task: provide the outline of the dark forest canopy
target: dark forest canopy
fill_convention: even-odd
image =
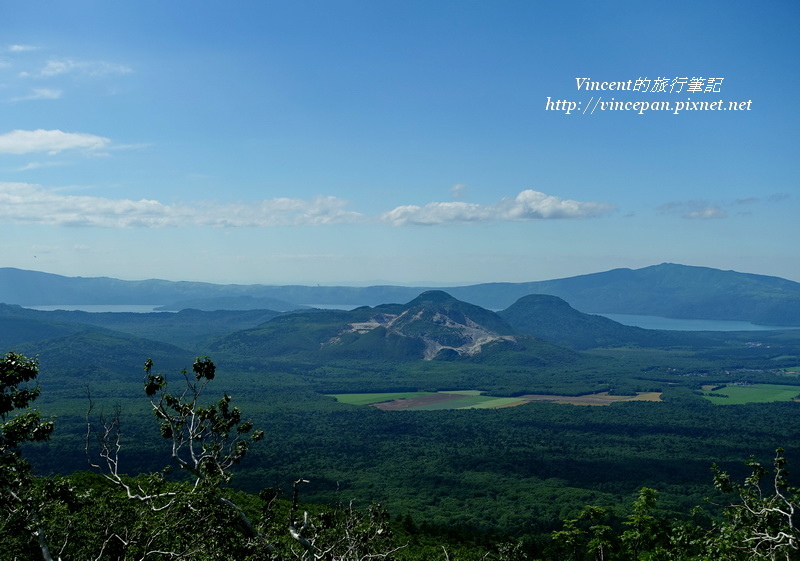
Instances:
[[[764,433],[780,439],[797,432],[795,404],[739,408],[687,403],[665,408],[660,404],[578,409],[555,405],[499,411],[440,412],[436,416],[373,411],[366,416],[331,409],[327,415],[272,414],[261,418],[270,426],[267,435],[245,417],[226,392],[217,402],[201,398],[218,375],[216,365],[207,358],[196,359],[190,372],[176,378],[155,369],[151,360],[145,361],[143,393],[156,422],[137,421],[161,436],[151,441],[139,429],[134,438],[122,439],[125,419],[118,408],[111,416],[96,412],[90,397],[85,459],[96,475],[76,472],[66,476],[35,476],[19,445],[51,438],[53,423],[26,409],[39,395],[36,362],[10,352],[0,362],[0,393],[4,398],[0,452],[1,526],[0,553],[8,558],[51,559],[328,559],[335,561],[444,559],[543,560],[598,559],[793,559],[799,548],[793,513],[800,497],[787,478],[787,458],[780,448],[771,461],[749,460],[746,471],[731,472],[710,459],[736,455],[735,446],[762,447]],[[120,444],[153,458],[171,456],[178,478],[162,470],[128,476]],[[260,467],[249,475],[262,489],[248,494],[227,487],[244,458]],[[401,492],[388,509],[372,504],[376,487],[392,484],[423,501],[415,511]],[[325,500],[334,483],[321,472],[320,455],[343,462],[327,466],[329,476],[338,473],[337,494]],[[714,503],[703,505],[698,490],[713,491],[704,479],[713,479]],[[46,458],[39,445],[25,449],[34,463]],[[300,505],[301,492],[330,506]],[[734,439],[723,438],[735,418],[741,423]],[[265,488],[265,482],[284,479],[293,472],[284,487]],[[414,455],[388,453],[396,448],[414,449]],[[419,458],[429,466],[421,472]]]

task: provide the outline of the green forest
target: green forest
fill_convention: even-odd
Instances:
[[[798,557],[797,499],[789,468],[798,464],[800,331],[676,333],[629,329],[566,312],[560,321],[513,323],[508,316],[470,307],[437,293],[405,305],[285,314],[186,311],[173,314],[86,314],[79,312],[39,312],[4,306],[0,341],[8,350],[1,367],[3,510],[0,559],[226,559],[435,560],[794,559]],[[398,392],[446,392],[502,398],[500,408],[379,409],[370,398],[338,399],[331,394],[384,394],[384,400]],[[551,399],[602,396],[606,406],[557,403]],[[650,402],[630,399],[643,391],[658,397]],[[476,324],[483,344],[479,352],[464,351],[475,347]],[[436,356],[420,358],[435,343]]]
[[[701,431],[684,430],[683,439],[664,438],[657,418],[619,407],[601,409],[628,413],[605,416],[602,421],[624,427],[621,417],[639,414],[637,433],[595,444],[592,454],[577,461],[576,450],[536,450],[533,441],[547,438],[544,425],[533,432],[523,429],[530,416],[502,419],[518,430],[490,429],[483,437],[505,438],[490,444],[496,456],[482,458],[493,467],[468,465],[477,460],[467,443],[478,434],[454,436],[466,426],[463,418],[450,420],[450,438],[436,447],[407,438],[426,426],[382,427],[382,435],[348,426],[348,437],[336,439],[328,430],[299,432],[319,436],[286,443],[291,448],[312,450],[324,440],[344,455],[341,471],[366,475],[378,465],[393,472],[395,484],[415,491],[420,501],[451,505],[420,516],[395,515],[377,503],[360,507],[333,497],[316,505],[301,504],[299,497],[312,482],[300,477],[284,489],[266,488],[249,494],[230,486],[235,468],[263,439],[274,452],[292,453],[272,443],[281,433],[268,436],[247,420],[228,394],[206,405],[205,390],[216,376],[216,365],[206,357],[194,361],[191,375],[183,371],[176,393],[170,393],[169,381],[146,361],[143,393],[154,415],[164,455],[179,472],[173,480],[169,469],[129,475],[123,470],[121,411],[96,414],[89,396],[85,453],[91,471],[36,477],[21,449],[25,443],[49,442],[56,426],[28,406],[39,397],[37,361],[9,352],[0,363],[2,431],[0,477],[4,492],[2,556],[9,559],[337,559],[794,559],[798,549],[794,509],[800,496],[788,482],[785,452],[779,448],[770,466],[750,458],[742,481],[713,464],[714,498],[687,509],[683,503],[664,504],[659,490],[644,485],[631,493],[624,482],[638,479],[635,473],[655,464],[660,472],[647,475],[658,486],[670,447],[721,429],[735,419],[726,415]],[[381,440],[430,453],[437,480],[426,480],[402,462],[381,460],[370,465],[362,438]],[[623,432],[610,427],[581,429],[586,420],[568,414],[565,406],[551,405],[548,421],[574,433],[576,440]],[[604,446],[612,450],[635,438],[639,454],[615,465],[601,462]],[[701,470],[672,465],[674,473],[683,472],[673,484],[687,491],[700,486],[692,480]],[[501,492],[508,507],[477,514],[492,502],[489,494]],[[374,473],[356,487],[367,488],[387,480]],[[572,478],[596,489],[593,493],[581,492],[568,484]],[[298,456],[295,461],[313,469],[312,454]],[[702,408],[739,413],[738,408],[708,405]],[[726,446],[721,437],[718,449],[705,452],[718,457]],[[613,497],[630,493],[630,499],[618,504]],[[267,481],[270,475],[255,473],[250,477]],[[503,455],[526,461],[513,465]],[[482,427],[498,420],[480,419]],[[475,488],[486,494],[476,501]]]

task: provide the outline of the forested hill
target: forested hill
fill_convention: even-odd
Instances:
[[[519,331],[559,345],[580,350],[601,347],[620,347],[624,346],[659,347],[686,343],[695,338],[695,334],[689,335],[685,332],[676,332],[652,330],[624,325],[602,316],[582,313],[572,307],[560,297],[542,294],[532,294],[521,298],[510,307],[497,313],[510,325]]]
[[[448,360],[485,355],[489,349],[492,354],[503,354],[522,348],[535,347],[537,355],[552,357],[556,355],[562,360],[572,359],[572,353],[526,336],[521,336],[496,313],[456,299],[442,291],[427,291],[406,304],[386,304],[374,307],[364,306],[351,311],[329,310],[315,313],[301,312],[281,316],[254,328],[227,335],[210,344],[211,352],[258,357],[295,356],[333,359],[337,358],[410,361],[423,360]]]
[[[522,283],[489,283],[441,288],[456,298],[488,309],[501,310],[528,294],[547,294],[560,297],[577,310],[589,313],[637,314],[689,319],[739,320],[765,325],[800,326],[800,283],[769,276],[674,264],[662,264],[640,269],[620,269],[560,279]],[[304,305],[374,306],[390,302],[408,302],[427,289],[403,286],[373,286],[365,287],[319,286],[222,285],[194,282],[175,282],[160,280],[129,281],[107,278],[65,277],[51,274],[0,267],[0,302],[23,305],[128,304],[166,305],[173,309],[192,307],[211,310],[220,307],[261,307],[270,299],[272,310],[285,311]]]
[[[635,270],[617,269],[608,272],[530,284],[530,292],[560,296],[578,310],[591,313],[607,313],[638,314],[678,318],[740,320],[767,325],[800,325],[800,284],[781,278],[700,267],[694,267],[672,264],[664,264]]]

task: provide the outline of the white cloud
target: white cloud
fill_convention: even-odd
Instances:
[[[50,77],[73,73],[77,73],[89,76],[98,76],[110,74],[126,74],[132,72],[131,68],[125,65],[110,63],[99,61],[78,61],[71,59],[61,59],[57,60],[48,60],[36,75],[40,77]]]
[[[695,219],[723,218],[727,216],[727,212],[723,209],[715,205],[712,205],[707,207],[690,211],[683,216],[686,218]]]
[[[318,225],[357,221],[363,219],[362,215],[345,209],[346,201],[335,197],[318,197],[311,200],[281,198],[249,203],[214,204],[210,203],[167,205],[155,200],[112,199],[100,197],[68,195],[37,185],[25,183],[0,183],[0,221],[32,224],[116,228],[150,228],[183,226],[258,227],[304,225]]]
[[[364,222],[369,221],[365,215],[347,209],[347,200],[331,196],[321,196],[310,199],[285,198],[225,203],[206,201],[168,205],[155,200],[115,199],[82,195],[71,195],[35,184],[0,182],[0,221],[59,226],[77,226],[115,228],[149,228],[191,226],[218,227],[265,227],[321,225]],[[515,199],[505,199],[494,205],[481,205],[457,201],[429,203],[423,207],[411,205],[398,207],[380,216],[381,220],[394,225],[420,224],[425,225],[478,223],[502,220],[515,221],[558,218],[586,218],[611,211],[615,207],[605,203],[581,202],[565,200],[533,191],[523,191]]]
[[[514,200],[505,200],[498,205],[502,218],[509,220],[525,220],[567,218],[584,218],[591,217],[606,213],[615,209],[613,204],[598,202],[583,202],[571,200],[565,200],[533,190],[524,190]]]
[[[663,214],[678,214],[687,219],[705,219],[724,218],[729,215],[725,210],[717,205],[711,204],[705,201],[687,201],[683,202],[672,202],[662,205],[657,209]]]
[[[45,130],[39,129],[34,131],[16,130],[0,135],[0,154],[25,154],[39,152],[46,152],[50,154],[55,154],[65,150],[81,149],[86,150],[95,150],[105,148],[110,144],[110,139],[85,133],[68,133],[58,130]]]
[[[295,225],[322,225],[358,221],[363,218],[361,214],[344,209],[348,201],[332,196],[320,196],[310,200],[287,198],[277,198],[250,203],[206,204],[194,208],[194,223],[202,225],[230,227],[261,227]]]
[[[24,52],[36,50],[38,49],[38,47],[27,45],[22,45],[14,44],[16,45],[11,45],[6,48],[10,52]]]
[[[533,190],[524,190],[512,199],[504,199],[492,205],[483,205],[460,202],[433,202],[421,207],[414,205],[400,206],[381,215],[382,220],[398,226],[413,224],[420,225],[457,224],[498,221],[521,221],[562,218],[587,218],[607,213],[615,209],[614,205],[601,202],[583,202],[563,199]]]
[[[60,246],[44,245],[35,245],[31,246],[31,250],[35,253],[40,254],[45,254],[54,253],[60,250]]]
[[[16,171],[28,171],[36,169],[66,165],[66,162],[51,161],[49,162],[30,162],[27,164],[16,169]]]
[[[452,198],[459,200],[464,198],[466,194],[466,190],[467,188],[465,184],[459,183],[452,186],[450,191]]]
[[[450,223],[464,223],[490,221],[494,218],[491,207],[462,202],[433,202],[422,207],[414,205],[407,205],[398,207],[383,214],[382,219],[387,222],[399,226],[411,224],[420,225],[430,225]]]
[[[43,100],[51,100],[60,99],[62,94],[62,90],[47,88],[34,88],[30,94],[12,99],[11,101]]]

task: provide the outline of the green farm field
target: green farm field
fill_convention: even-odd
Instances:
[[[722,405],[733,405],[749,403],[767,403],[779,401],[792,401],[797,399],[800,394],[800,387],[798,386],[767,384],[754,384],[752,385],[726,385],[725,387],[717,389],[709,395],[705,393],[704,397],[715,404]]]
[[[329,394],[329,397],[334,397],[338,402],[353,405],[369,405],[377,403],[397,400],[402,399],[410,399],[427,395],[430,395],[431,392],[392,392],[388,393],[364,393],[342,394]]]
[[[621,401],[660,401],[660,392],[640,393],[635,396],[608,396],[607,392],[581,396],[569,396],[530,394],[517,397],[500,397],[486,396],[479,390],[449,390],[451,391],[427,392],[366,393],[352,394],[327,394],[340,402],[352,405],[371,405],[384,410],[441,410],[464,409],[496,409],[520,405],[534,401],[546,401],[554,403],[581,405],[608,405]]]
[[[487,409],[507,407],[524,403],[525,401],[518,398],[503,398],[475,395],[477,396],[468,396],[461,399],[428,404],[414,407],[414,410],[430,410],[453,409]]]
[[[481,395],[482,391],[474,390],[455,390],[451,391],[427,392],[362,393],[354,394],[328,394],[339,402],[354,405],[373,405],[379,408],[398,409],[431,410],[480,408],[496,408],[519,404],[524,401],[518,398],[501,398]]]

